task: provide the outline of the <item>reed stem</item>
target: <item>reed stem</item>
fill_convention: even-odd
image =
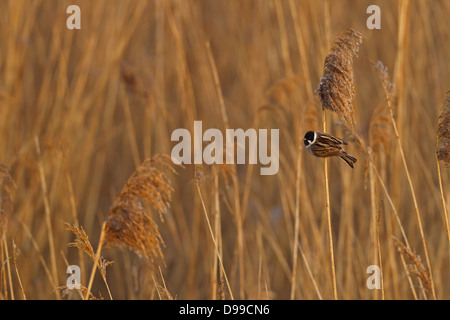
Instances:
[[[336,300],[338,299],[337,292],[336,280],[335,265],[334,257],[333,240],[332,235],[331,214],[329,188],[328,173],[327,158],[324,158],[324,166],[325,182],[326,202],[327,220],[328,224],[329,244],[330,251],[331,267],[334,299]],[[325,134],[326,130],[326,110],[322,108],[322,113],[323,131]]]
[[[444,193],[442,179],[439,161],[436,154],[437,167],[438,173],[438,177],[440,189],[441,196],[444,214],[445,221],[448,239],[449,241],[449,246],[450,244],[450,230],[448,216],[447,208],[444,196]],[[450,251],[450,246],[449,249]]]
[[[299,242],[300,214],[300,187],[301,165],[301,142],[299,140],[297,150],[297,166],[296,183],[295,206],[295,220],[294,235],[293,258],[293,263],[291,281],[291,290],[290,299],[293,300],[295,299],[296,280],[297,270],[297,257]]]
[[[105,231],[106,223],[103,223],[99,241],[93,267],[91,273],[89,283],[88,285],[86,294],[84,298],[86,300],[88,300],[91,290],[93,282],[95,276],[95,272],[97,268],[99,259],[100,257],[101,251],[103,244],[105,235]],[[109,292],[109,287],[108,290]]]

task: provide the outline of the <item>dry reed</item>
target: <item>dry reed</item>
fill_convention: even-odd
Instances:
[[[224,278],[227,285],[229,294],[231,299],[234,300],[234,296],[224,267],[221,254],[219,248],[219,244],[213,231],[212,228],[204,200],[202,195],[201,188],[202,181],[204,177],[203,165],[195,165],[195,180],[196,186],[200,199],[202,206],[203,211],[209,232],[210,235],[213,242],[215,253],[220,266],[220,271]],[[231,166],[223,165],[218,166],[225,169],[225,175],[228,175],[229,167]]]
[[[378,155],[390,153],[391,145],[390,143],[393,136],[389,126],[390,122],[389,116],[387,115],[388,107],[383,105],[376,108],[373,113],[371,120],[369,124],[369,145],[373,152]]]
[[[241,299],[244,299],[245,295],[245,288],[244,284],[245,278],[245,257],[244,253],[245,249],[244,236],[244,215],[241,210],[240,191],[240,187],[235,168],[233,168],[233,173],[232,180],[234,193],[233,198],[235,220],[237,232],[237,245],[239,268],[239,294]],[[214,81],[215,89],[219,105],[223,123],[225,130],[230,128],[224,97],[216,63],[212,52],[210,42],[206,40],[205,47],[206,49],[210,67]],[[227,137],[226,145],[229,146],[235,145]],[[233,160],[233,167],[235,167]]]
[[[7,232],[8,222],[12,213],[13,206],[12,204],[13,192],[15,188],[15,184],[8,167],[4,164],[0,164],[0,242],[0,261],[5,262],[6,266],[6,270],[2,267],[0,270],[0,283],[4,283],[3,294],[6,298],[8,296],[7,289],[7,282],[8,280],[10,298],[14,301],[14,291],[12,281],[10,260],[8,246],[6,238]],[[23,292],[23,288],[21,284],[22,293]]]
[[[170,157],[162,154],[158,154],[149,159],[145,160],[135,171],[131,176],[116,199],[109,213],[109,216],[103,224],[99,242],[95,256],[93,268],[85,296],[85,300],[89,297],[90,291],[100,255],[103,246],[111,248],[114,247],[126,247],[134,251],[138,256],[142,256],[146,258],[151,262],[158,257],[164,262],[164,258],[161,249],[161,247],[164,243],[156,223],[151,216],[151,210],[157,210],[162,221],[163,215],[170,206],[171,196],[173,189],[170,185],[170,181],[166,172],[176,173]]]
[[[165,244],[159,232],[157,224],[151,216],[151,208],[160,214],[161,221],[163,218],[162,214],[170,207],[171,196],[173,189],[170,185],[170,181],[164,169],[175,174],[175,170],[171,165],[171,158],[165,155],[157,155],[149,159],[145,160],[136,170],[129,179],[116,199],[105,222],[105,247],[118,247],[123,246],[133,250],[136,254],[152,259],[156,257],[164,258],[160,246]]]
[[[424,266],[422,262],[420,257],[413,251],[396,238],[394,237],[395,244],[397,247],[400,254],[406,257],[411,263],[409,266],[409,270],[419,278],[426,286],[428,293],[432,294],[433,288],[432,290],[433,285],[430,278],[429,274],[427,270]]]
[[[21,279],[18,269],[17,264],[17,259],[21,253],[21,251],[13,241],[13,258],[16,275],[18,280],[22,295],[24,300],[27,300],[26,296]]]
[[[447,166],[450,165],[450,89],[446,94],[441,110],[438,121],[437,146],[436,154],[439,161],[443,161]]]
[[[333,43],[330,52],[325,59],[323,75],[321,79],[317,90],[322,106],[322,128],[323,132],[327,132],[326,114],[325,111],[329,110],[337,113],[342,120],[350,126],[353,131],[354,125],[354,115],[353,100],[355,95],[354,86],[353,65],[352,67],[353,57],[359,51],[359,46],[362,42],[362,34],[352,29],[348,29],[339,37]],[[325,192],[329,242],[331,265],[334,298],[337,299],[337,290],[332,231],[328,171],[327,158],[324,158]]]
[[[3,237],[6,232],[9,218],[12,213],[12,193],[15,188],[15,184],[8,167],[5,165],[0,163],[0,236]]]
[[[323,172],[318,160],[302,152],[298,158],[297,140],[305,128],[321,131],[320,110],[314,96],[333,37],[350,26],[364,33],[364,44],[353,59],[355,131],[366,139],[367,152],[373,151],[373,159],[361,151],[361,166],[349,171],[337,161],[328,160],[329,195],[338,293],[340,299],[374,299],[382,296],[364,286],[367,266],[381,262],[384,299],[422,299],[427,285],[408,268],[409,258],[397,251],[392,235],[421,255],[423,265],[428,269],[414,212],[414,206],[388,109],[382,91],[375,71],[366,63],[368,57],[390,65],[399,96],[391,103],[420,210],[438,299],[450,298],[449,245],[443,224],[443,205],[448,204],[448,172],[444,160],[437,160],[436,130],[444,89],[448,89],[450,69],[447,22],[450,10],[446,0],[433,0],[433,7],[422,1],[384,1],[382,8],[382,30],[366,30],[364,14],[368,4],[363,1],[349,0],[346,7],[328,1],[191,1],[80,0],[83,30],[66,30],[66,2],[53,0],[41,1],[0,1],[0,162],[9,165],[18,190],[11,193],[12,212],[7,214],[7,232],[0,244],[0,299],[23,299],[13,260],[13,240],[22,252],[16,262],[26,299],[54,299],[57,292],[68,299],[86,295],[92,263],[86,252],[66,246],[80,238],[65,230],[63,220],[88,234],[96,257],[100,227],[119,192],[134,169],[153,154],[171,152],[170,135],[177,128],[192,128],[193,120],[202,120],[205,128],[280,128],[280,167],[276,176],[259,176],[256,165],[225,165],[205,170],[200,190],[205,209],[193,181],[192,167],[171,178],[172,198],[170,213],[158,222],[158,212],[147,205],[164,243],[159,243],[166,265],[164,282],[145,258],[136,257],[133,252],[101,251],[99,256],[110,257],[115,263],[107,269],[107,279],[114,299],[158,299],[158,290],[149,274],[153,274],[158,286],[170,288],[170,294],[181,299],[231,298],[220,262],[221,258],[235,297],[240,298],[240,287],[244,288],[244,298],[277,299],[304,299],[333,298]],[[71,292],[58,286],[65,283],[67,264],[81,267],[81,292]],[[90,299],[109,297],[102,280],[96,278]],[[334,121],[338,116],[327,111],[327,132],[341,131]],[[49,243],[48,221],[53,229],[53,250]],[[34,136],[40,141],[41,156],[37,158]],[[215,247],[204,217],[210,218]],[[54,278],[52,256],[56,258],[58,278]],[[377,260],[374,254],[374,240],[379,248]],[[441,176],[437,184],[436,164]],[[377,212],[381,200],[386,207]]]
[[[450,90],[445,94],[444,100],[438,120],[437,141],[436,157],[438,174],[439,185],[441,196],[444,214],[444,218],[446,227],[449,244],[449,252],[450,250],[450,228],[446,202],[445,197],[444,186],[443,186],[440,162],[441,160],[448,167],[450,163]]]
[[[325,60],[324,67],[324,72],[319,84],[317,91],[321,100],[323,108],[335,112],[353,129],[354,127],[354,113],[353,100],[355,96],[354,85],[354,79],[352,63],[353,63],[353,58],[357,53],[362,42],[362,34],[352,29],[348,29],[338,38],[334,41],[328,55]]]
[[[79,227],[73,226],[65,222],[65,226],[67,230],[72,232],[76,237],[75,241],[68,244],[70,247],[74,247],[87,254],[92,261],[95,261],[96,257],[92,246],[85,231],[84,231],[83,227]],[[112,301],[112,295],[108,284],[106,278],[106,268],[114,262],[109,261],[102,257],[99,257],[98,265],[98,269],[108,290],[108,293]]]
[[[396,121],[394,117],[394,113],[392,105],[393,101],[393,91],[395,87],[389,79],[389,75],[386,68],[381,61],[378,61],[375,67],[381,82],[388,107],[390,113],[390,117],[399,149],[402,161],[403,166],[407,177],[409,186],[413,200],[414,205],[419,229],[426,260],[430,275],[431,291],[433,298],[436,299],[436,295],[434,287],[433,279],[428,251],[426,241],[422,224],[421,217],[416,196],[412,182],[411,177],[402,145],[397,127]]]

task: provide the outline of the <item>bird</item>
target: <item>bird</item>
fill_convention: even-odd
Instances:
[[[341,139],[326,133],[315,131],[307,131],[304,137],[304,143],[308,151],[313,155],[319,157],[325,157],[338,156],[342,159],[352,168],[354,168],[354,163],[358,160],[347,153],[340,145],[348,145],[348,143]]]

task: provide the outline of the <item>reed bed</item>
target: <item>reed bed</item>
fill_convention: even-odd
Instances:
[[[144,1],[122,0],[75,1],[82,11],[81,31],[66,29],[68,1],[15,1],[0,1],[0,265],[0,299],[418,299],[450,299],[449,156],[450,29],[447,22],[450,11],[448,1],[381,1],[382,22],[380,31],[366,29],[368,1],[252,0],[160,0]],[[188,164],[179,168],[170,160],[173,130],[185,127],[193,136],[194,120],[201,120],[204,128],[279,129],[279,172],[271,176],[259,175],[260,164]],[[358,159],[353,170],[338,158],[320,159],[311,156],[303,146],[303,135],[310,130],[325,131],[348,141],[348,152]],[[66,287],[68,265],[80,266],[81,286],[77,291]],[[381,289],[367,288],[368,266],[380,266]]]

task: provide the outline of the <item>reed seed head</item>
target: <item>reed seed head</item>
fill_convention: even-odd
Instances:
[[[432,284],[427,270],[423,264],[420,256],[418,255],[408,247],[406,246],[400,241],[395,237],[393,237],[397,248],[400,254],[410,261],[410,263],[408,266],[409,271],[417,276],[422,282],[425,286],[426,290],[430,293],[432,292]]]
[[[374,66],[379,76],[385,95],[386,98],[388,102],[388,106],[392,106],[394,101],[396,88],[394,83],[391,82],[389,77],[388,68],[384,66],[384,64],[380,61],[378,61]]]
[[[382,154],[380,153],[388,154],[390,151],[390,141],[393,135],[391,129],[389,116],[387,115],[387,111],[388,107],[385,105],[381,105],[375,109],[370,122],[369,127],[369,144],[372,150],[377,154]]]
[[[352,64],[353,58],[357,53],[362,42],[362,34],[352,29],[349,29],[333,42],[329,55],[325,59],[323,76],[320,81],[317,91],[321,100],[323,108],[337,113],[342,120],[344,120],[353,130],[354,124],[354,115],[353,100],[355,95],[353,69]]]
[[[157,155],[149,159],[145,160],[136,170],[129,179],[116,199],[109,213],[109,217],[106,219],[105,234],[105,247],[126,247],[133,250],[137,255],[149,258],[159,257],[163,258],[160,246],[164,244],[157,225],[152,217],[151,213],[152,209],[159,213],[161,220],[163,219],[162,214],[170,207],[171,195],[173,190],[168,179],[166,172],[175,172],[170,157],[166,155]]]
[[[303,116],[303,126],[309,130],[314,131],[320,131],[320,120],[317,108],[312,105],[308,105]]]
[[[73,226],[68,223],[64,223],[65,225],[65,229],[73,233],[76,237],[75,241],[68,244],[71,247],[75,247],[88,255],[91,260],[95,262],[95,255],[94,250],[90,242],[86,233],[82,227]],[[109,261],[102,257],[100,257],[98,264],[98,268],[102,276],[106,278],[106,268],[114,262]]]
[[[450,165],[450,90],[448,90],[444,99],[444,102],[442,106],[440,115],[438,121],[437,146],[436,152],[438,160],[443,161],[446,165]]]
[[[267,99],[270,104],[281,105],[286,105],[289,101],[293,97],[298,86],[301,80],[298,76],[292,76],[285,78],[281,79],[274,83],[266,92]]]
[[[8,167],[4,164],[0,164],[0,236],[2,236],[6,230],[7,226],[8,218],[11,214],[12,210],[12,194],[14,187],[15,189],[15,184],[13,180]]]

